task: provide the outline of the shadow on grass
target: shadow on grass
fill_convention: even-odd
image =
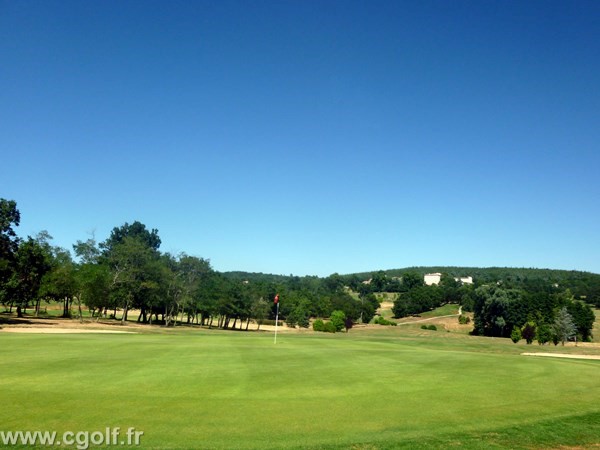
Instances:
[[[4,312],[0,314],[0,325],[25,325],[38,324],[42,323],[45,325],[54,325],[54,323],[45,320],[44,321],[45,317],[41,317],[37,318],[25,315],[27,316],[20,318],[14,316],[12,313]]]

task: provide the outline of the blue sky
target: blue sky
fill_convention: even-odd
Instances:
[[[0,1],[0,197],[16,200],[22,216],[19,233],[24,236],[48,229],[56,244],[67,248],[91,234],[104,241],[113,227],[137,220],[159,231],[163,251],[186,253],[210,259],[216,271],[238,270],[297,275],[325,275],[422,265],[511,266],[600,271],[600,179],[600,3],[595,1],[138,1]]]

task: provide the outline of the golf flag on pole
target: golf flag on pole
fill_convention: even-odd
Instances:
[[[279,303],[279,294],[276,294],[274,298],[274,304],[276,304],[276,312],[275,327],[274,344],[276,344],[277,340],[277,333],[278,323]]]

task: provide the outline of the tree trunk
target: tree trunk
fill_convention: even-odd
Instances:
[[[247,321],[245,331],[248,331],[250,320],[248,317]]]
[[[81,294],[82,296],[81,292],[77,298],[78,306],[78,311],[80,322],[81,323],[83,323],[82,311],[81,306]]]
[[[70,316],[69,311],[69,299],[67,296],[64,298],[63,305],[63,317],[65,317],[65,318]]]
[[[17,313],[17,317],[20,318],[24,317],[23,316],[20,304],[18,305],[17,306],[17,310],[16,308]]]
[[[36,300],[35,313],[35,317],[37,317],[39,316],[40,306],[41,300],[39,298]]]

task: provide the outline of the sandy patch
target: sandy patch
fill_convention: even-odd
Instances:
[[[135,334],[135,332],[128,331],[110,330],[91,329],[69,328],[56,328],[34,327],[10,327],[6,328],[2,328],[0,331],[2,332],[17,333],[29,333],[52,334],[64,334],[87,333],[119,334]]]
[[[552,353],[521,353],[521,355],[526,356],[550,357],[562,358],[581,359],[585,359],[600,360],[600,355],[582,355],[574,354]]]

